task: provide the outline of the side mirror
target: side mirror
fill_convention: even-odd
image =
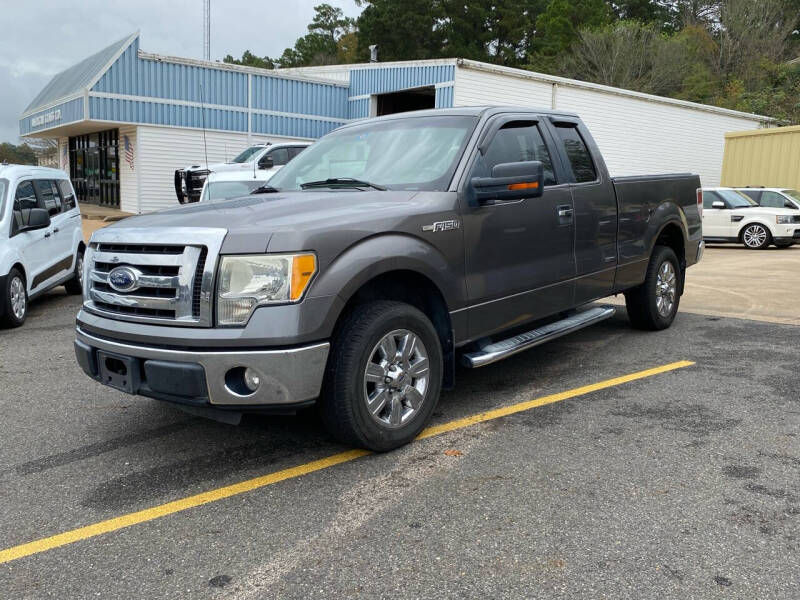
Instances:
[[[712,203],[712,208],[717,209],[724,209],[726,208],[726,204],[722,201],[717,200]]]
[[[28,224],[21,230],[25,231],[36,230],[48,227],[51,222],[49,213],[46,209],[38,208],[34,208],[30,210],[28,217]]]
[[[273,167],[274,163],[273,158],[269,156],[266,156],[259,160],[258,165],[260,169],[269,169]]]
[[[498,201],[507,201],[527,198],[540,197],[543,192],[543,166],[541,161],[522,161],[524,162],[504,163],[493,166],[491,177],[476,177],[471,180],[471,184],[474,190],[478,202],[484,205],[493,205]]]

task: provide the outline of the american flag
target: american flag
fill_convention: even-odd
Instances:
[[[128,136],[124,134],[123,139],[125,150],[125,160],[129,165],[131,170],[134,170],[134,152],[132,144],[131,144]]]

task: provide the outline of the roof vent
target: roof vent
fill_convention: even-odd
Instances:
[[[374,63],[378,62],[378,44],[374,44],[369,46],[370,54],[370,63]]]

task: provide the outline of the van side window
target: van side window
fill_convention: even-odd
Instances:
[[[15,195],[13,209],[13,227],[12,234],[18,231],[29,224],[29,218],[31,209],[40,207],[33,185],[32,181],[24,181],[18,185]]]
[[[498,164],[531,161],[541,161],[543,166],[543,178],[545,186],[556,185],[556,181],[551,156],[536,123],[531,121],[513,121],[504,125],[496,134],[483,156],[479,155],[472,176],[483,177],[490,177],[492,168]]]
[[[37,179],[35,182],[36,188],[43,203],[43,207],[47,210],[51,217],[61,212],[61,201],[60,196],[55,195],[54,192],[53,187],[50,180],[45,180]]]
[[[76,199],[70,184],[68,180],[56,180],[62,199],[65,212],[74,209],[76,206]]]
[[[577,183],[592,182],[598,179],[596,170],[593,163],[590,153],[585,142],[578,131],[576,126],[564,124],[556,124],[555,129],[557,135],[562,142],[568,159],[571,165],[574,176]]]

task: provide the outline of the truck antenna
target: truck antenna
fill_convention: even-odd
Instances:
[[[203,86],[204,85],[200,84],[200,92],[201,114],[203,133],[204,151],[206,167],[206,171],[209,171],[209,166],[207,152],[206,132],[205,119],[204,99],[203,90]]]

